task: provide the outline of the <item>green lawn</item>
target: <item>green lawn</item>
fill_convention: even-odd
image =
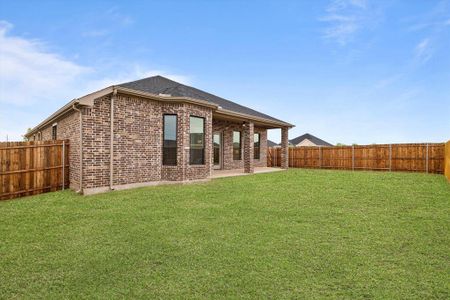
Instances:
[[[20,199],[0,202],[0,298],[300,298],[450,298],[450,186],[442,175],[312,170],[290,170],[286,172],[220,179],[204,184],[151,187],[84,197],[69,191],[52,193]]]

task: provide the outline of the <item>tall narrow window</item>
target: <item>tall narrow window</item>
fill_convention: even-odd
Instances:
[[[57,124],[54,124],[52,127],[52,140],[56,140],[57,138]]]
[[[195,165],[204,165],[204,150],[205,146],[204,129],[204,118],[191,116],[190,119],[190,164]]]
[[[259,133],[255,133],[254,136],[254,159],[260,159],[260,135]]]
[[[177,115],[171,115],[165,114],[163,117],[163,165],[177,165]]]
[[[241,132],[237,131],[233,131],[233,159],[236,160],[241,160]]]

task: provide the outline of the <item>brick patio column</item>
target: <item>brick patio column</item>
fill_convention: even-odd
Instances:
[[[253,173],[254,171],[254,164],[253,160],[254,156],[254,124],[251,122],[246,122],[244,125],[243,135],[244,157],[244,172],[247,173]]]
[[[280,165],[282,169],[288,169],[289,163],[289,147],[288,132],[289,128],[288,127],[284,127],[282,128],[281,129],[281,163]]]

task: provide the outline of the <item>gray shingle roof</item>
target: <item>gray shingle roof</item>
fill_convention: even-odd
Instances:
[[[154,76],[152,77],[146,78],[139,80],[126,83],[120,84],[118,86],[158,95],[159,94],[168,94],[177,97],[188,97],[206,101],[217,105],[224,109],[239,113],[247,114],[253,116],[279,122],[285,122],[265,114],[244,106],[198,89],[182,84],[161,76]]]
[[[306,139],[310,140],[310,141],[319,146],[333,146],[333,145],[327,142],[308,133],[304,134],[288,141],[294,145],[300,144],[299,143]]]
[[[267,140],[267,146],[269,147],[273,147],[278,146],[278,144],[270,140]]]

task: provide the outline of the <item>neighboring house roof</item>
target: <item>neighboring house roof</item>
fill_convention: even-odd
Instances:
[[[158,75],[151,77],[117,85],[122,87],[145,92],[158,95],[159,94],[165,94],[177,97],[187,97],[207,101],[218,106],[223,109],[229,110],[238,113],[246,114],[278,122],[284,122],[280,120],[247,107],[198,89],[193,87],[188,86]]]
[[[108,87],[79,98],[74,99],[55,112],[30,131],[24,135],[28,137],[64,114],[74,109],[79,105],[81,106],[85,105],[89,106],[93,105],[93,100],[117,92],[128,94],[133,94],[155,100],[162,101],[173,101],[188,102],[213,108],[214,111],[222,115],[231,116],[242,119],[250,119],[255,121],[282,127],[294,127],[294,125],[241,105],[195,88],[188,86],[182,84],[161,76],[155,76]]]
[[[267,140],[267,146],[270,147],[274,147],[278,146],[278,144],[270,140]]]
[[[333,145],[327,142],[308,133],[302,135],[288,141],[293,145],[297,145],[306,139],[318,146],[333,146]]]

